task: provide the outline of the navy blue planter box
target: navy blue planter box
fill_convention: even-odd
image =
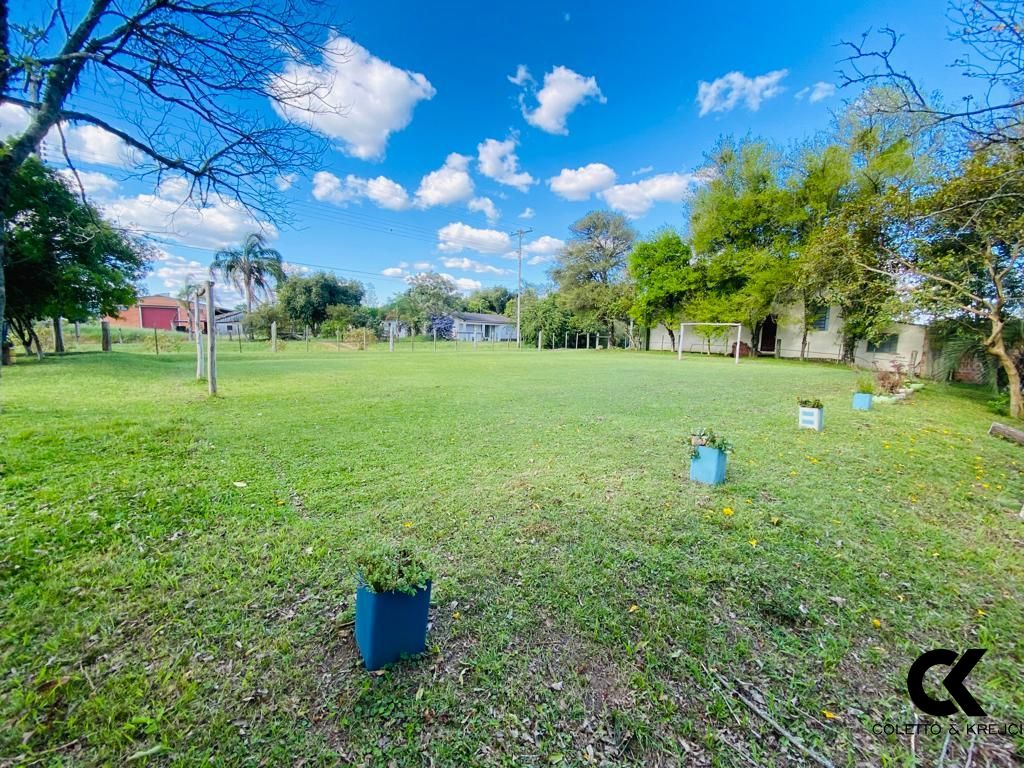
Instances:
[[[356,597],[355,628],[355,638],[366,668],[371,671],[379,669],[398,660],[403,656],[420,654],[425,650],[431,588],[429,580],[427,585],[412,595],[401,592],[374,593],[361,583],[358,587]]]
[[[709,485],[717,485],[723,483],[725,479],[727,458],[725,453],[719,449],[702,446],[697,446],[697,457],[691,459],[690,472],[690,480]]]
[[[873,396],[869,393],[855,393],[853,397],[853,410],[870,410],[872,407],[872,402]]]

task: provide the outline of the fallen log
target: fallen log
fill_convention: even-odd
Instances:
[[[1024,431],[1017,429],[995,422],[991,426],[987,434],[998,436],[1011,441],[1024,445]]]

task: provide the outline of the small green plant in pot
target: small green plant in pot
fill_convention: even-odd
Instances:
[[[872,406],[872,401],[875,390],[875,379],[870,373],[862,373],[858,378],[856,390],[853,399],[853,410],[870,410]]]
[[[690,480],[709,485],[718,485],[724,482],[726,473],[727,457],[733,450],[733,444],[707,427],[691,432],[690,443],[691,451]]]
[[[356,642],[368,670],[376,670],[406,656],[419,654],[425,650],[432,580],[430,570],[424,558],[408,544],[400,545],[388,542],[374,542],[359,552],[355,560],[358,584],[356,596],[355,627]]]
[[[812,429],[819,432],[823,430],[824,426],[824,410],[822,401],[818,398],[798,398],[798,427],[803,428]]]

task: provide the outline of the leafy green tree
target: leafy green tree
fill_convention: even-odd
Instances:
[[[409,279],[410,287],[407,294],[416,316],[416,321],[422,326],[425,321],[433,316],[443,314],[460,309],[463,303],[462,297],[455,284],[452,280],[436,273],[428,272],[413,276]]]
[[[328,317],[328,308],[334,305],[358,306],[365,295],[365,288],[356,280],[341,280],[334,275],[324,272],[318,272],[304,277],[292,277],[286,281],[278,292],[278,300],[287,317],[297,324],[310,327],[315,335],[319,333],[320,327]]]
[[[54,318],[56,330],[60,316],[76,320],[116,313],[120,307],[133,303],[137,296],[136,283],[144,274],[150,252],[143,243],[116,230],[103,220],[98,211],[75,196],[56,173],[31,157],[15,173],[3,215],[7,222],[6,244],[8,289],[5,318],[28,351],[33,342],[39,343],[32,324],[45,317]],[[59,333],[54,335],[58,351],[62,351]]]
[[[702,271],[692,264],[692,249],[675,230],[665,229],[636,244],[629,257],[629,271],[636,287],[630,313],[641,325],[650,328],[662,322],[669,333],[673,351],[677,348],[674,327],[682,320],[687,304],[693,300],[702,292],[704,285]]]
[[[702,294],[694,298],[687,315],[697,322],[742,322],[752,328],[756,337],[759,326],[777,305],[792,298],[796,278],[795,255],[800,233],[801,213],[796,206],[782,157],[778,151],[762,142],[748,141],[738,145],[728,141],[722,143],[710,157],[714,173],[710,182],[698,192],[692,204],[690,226],[696,267],[702,271],[705,282]]]
[[[614,336],[614,320],[627,316],[631,301],[632,288],[628,280],[627,259],[636,238],[636,232],[623,215],[605,211],[592,211],[569,227],[573,236],[558,256],[551,274],[559,289],[559,299],[563,307],[574,314],[595,322],[608,332],[610,344]]]
[[[515,298],[515,293],[502,286],[496,286],[489,288],[478,289],[470,293],[465,302],[465,307],[467,311],[471,312],[501,314],[504,312],[509,300]]]
[[[272,294],[273,288],[283,283],[286,278],[283,267],[283,257],[279,251],[268,246],[265,236],[261,233],[251,233],[246,237],[241,246],[218,251],[211,266],[211,274],[219,272],[243,294],[245,301],[245,311],[250,314],[253,310],[254,299],[261,294],[268,299]]]
[[[244,324],[246,331],[252,338],[270,338],[272,324],[276,321],[279,332],[284,332],[285,326],[289,319],[284,310],[280,304],[263,304],[245,315]]]
[[[1002,369],[1008,387],[1011,417],[1024,419],[1024,397],[1021,390],[1021,377],[1006,338],[1008,325],[1024,313],[1024,153],[1015,144],[977,149],[960,164],[957,174],[943,180],[931,193],[914,200],[908,209],[904,197],[891,194],[887,198],[892,228],[908,235],[886,248],[886,261],[880,266],[864,265],[904,286],[915,306],[934,316],[982,320],[985,325],[984,347]]]

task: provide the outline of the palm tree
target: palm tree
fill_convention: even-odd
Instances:
[[[260,293],[269,297],[272,289],[271,279],[275,287],[285,280],[282,257],[280,252],[268,246],[264,235],[260,233],[252,233],[247,236],[240,247],[218,251],[210,268],[211,272],[220,272],[244,294],[247,313],[252,313],[254,297]]]

